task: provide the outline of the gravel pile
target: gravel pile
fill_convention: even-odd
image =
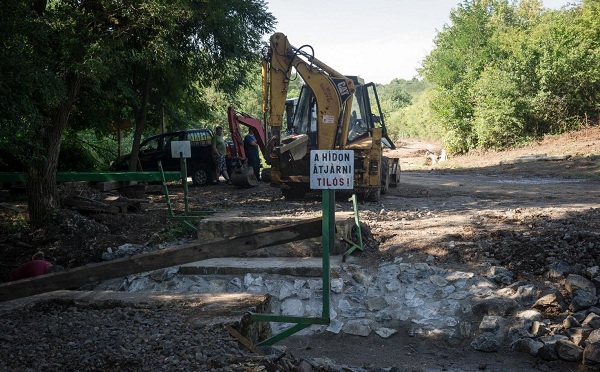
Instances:
[[[119,307],[105,309],[83,308],[57,303],[45,302],[24,309],[1,314],[0,331],[0,371],[7,371],[231,371],[280,371],[293,370],[301,364],[306,365],[308,361],[299,361],[285,354],[275,355],[259,355],[248,350],[222,326],[207,326],[194,322],[189,310],[178,308],[155,307],[144,309]]]
[[[468,265],[490,262],[494,265],[504,266],[514,272],[517,279],[521,280],[544,279],[549,266],[559,263],[565,263],[571,266],[572,273],[585,275],[587,269],[600,265],[600,208],[592,208],[579,212],[572,211],[567,212],[559,208],[528,208],[508,209],[493,211],[475,212],[468,223],[451,234],[441,235],[437,239],[422,240],[430,248],[434,247],[443,251],[438,254],[437,262],[456,262]],[[385,226],[396,221],[434,220],[440,216],[457,213],[434,209],[389,211],[384,209],[378,212],[371,204],[361,212],[361,222],[370,226],[366,246],[376,250],[389,248],[388,240],[402,233]],[[422,247],[410,248],[413,242],[401,242],[413,253],[418,254]],[[394,243],[395,247],[401,247],[400,243]],[[429,229],[435,232],[432,224]]]
[[[529,278],[544,275],[549,265],[559,262],[564,262],[572,266],[572,273],[584,275],[588,267],[600,266],[600,238],[597,232],[600,225],[600,210],[596,208],[591,208],[582,213],[573,212],[566,214],[554,214],[551,209],[543,212],[536,209],[511,210],[500,213],[481,215],[479,227],[470,240],[476,243],[476,247],[465,253],[496,260],[499,264],[517,272],[517,276],[521,278]]]

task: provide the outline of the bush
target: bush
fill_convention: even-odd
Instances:
[[[526,125],[527,110],[524,101],[520,98],[517,84],[513,82],[509,73],[495,68],[486,68],[475,85],[473,97],[475,102],[473,128],[477,141],[478,147],[498,150],[516,145],[524,140],[528,135]]]

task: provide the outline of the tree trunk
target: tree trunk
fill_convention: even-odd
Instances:
[[[75,73],[68,73],[65,79],[67,91],[67,98],[57,107],[53,110],[50,124],[44,127],[40,135],[41,147],[38,151],[33,152],[40,156],[33,156],[27,172],[26,185],[30,223],[34,227],[39,227],[48,223],[54,211],[60,207],[56,178],[60,149],[64,131],[81,85],[81,78]]]
[[[138,157],[141,139],[146,121],[148,102],[150,93],[151,77],[149,72],[147,72],[141,87],[141,101],[139,105],[132,105],[135,117],[135,128],[129,167],[129,171],[136,171],[138,164]]]

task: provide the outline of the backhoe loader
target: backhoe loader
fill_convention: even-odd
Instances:
[[[264,121],[263,132],[267,141],[263,154],[270,169],[271,186],[280,188],[285,198],[301,198],[309,189],[310,149],[329,150],[335,149],[354,150],[354,190],[366,200],[375,201],[392,186],[396,186],[399,181],[399,159],[383,157],[383,147],[396,148],[387,134],[375,85],[371,83],[366,84],[357,76],[345,76],[314,57],[314,52],[308,44],[298,48],[291,45],[283,33],[274,33],[270,39],[270,45],[264,53],[262,64],[262,84]],[[294,71],[301,77],[304,83],[300,96],[294,102],[293,115],[283,128],[285,112],[290,108],[287,92],[290,80],[295,75]]]

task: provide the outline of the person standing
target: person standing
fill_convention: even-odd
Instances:
[[[260,164],[259,151],[258,144],[255,137],[249,129],[247,136],[244,137],[244,148],[246,156],[248,161],[248,165],[252,167],[257,180],[261,179],[260,178]]]
[[[222,175],[225,179],[227,184],[231,184],[229,176],[227,172],[226,163],[226,146],[225,142],[223,138],[223,129],[221,126],[217,126],[215,130],[215,134],[212,138],[212,143],[211,141],[213,157],[215,165],[215,169],[213,173],[213,184],[215,185],[219,184],[219,176]]]

